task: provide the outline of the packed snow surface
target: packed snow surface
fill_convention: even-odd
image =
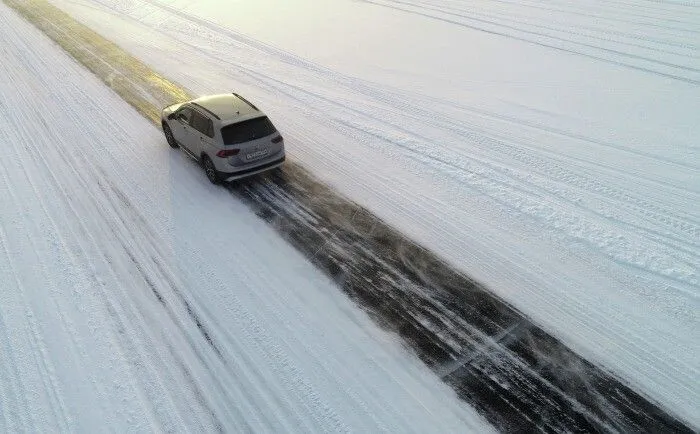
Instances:
[[[342,192],[482,282],[584,356],[611,370],[638,390],[698,426],[700,422],[700,322],[699,318],[700,194],[698,146],[700,134],[700,9],[691,2],[572,0],[389,1],[309,0],[271,1],[52,0],[56,4],[150,64],[154,68],[198,94],[228,91],[241,92],[265,110],[284,134],[290,155]]]
[[[132,432],[175,431],[202,432],[445,432],[490,430],[489,426],[419,362],[379,329],[306,260],[226,190],[210,185],[197,165],[165,144],[162,133],[44,36],[0,2],[0,139],[4,152],[0,168],[0,432]]]

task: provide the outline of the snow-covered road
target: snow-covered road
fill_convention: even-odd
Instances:
[[[327,182],[483,283],[586,358],[600,364],[683,418],[700,426],[700,337],[698,265],[700,261],[700,192],[697,181],[700,56],[696,39],[700,32],[700,11],[693,4],[614,1],[500,1],[458,2],[414,1],[332,2],[313,0],[237,2],[224,9],[218,1],[125,0],[117,2],[54,0],[52,1],[198,95],[234,89],[254,98],[283,130],[292,156]]]
[[[0,172],[0,432],[194,431],[319,432],[420,432],[489,431],[488,424],[390,336],[380,331],[317,270],[226,190],[208,185],[199,169],[179,153],[170,151],[157,129],[41,33],[0,2],[0,141],[4,149]]]
[[[288,162],[281,172],[237,183],[228,188],[235,198],[243,201],[327,276],[332,277],[340,290],[362,306],[375,320],[401,337],[423,361],[501,431],[539,430],[552,432],[609,430],[632,431],[644,430],[681,432],[689,430],[671,415],[618,380],[583,359],[479,284],[454,270],[434,255],[368,212],[320,183],[299,166]],[[182,86],[156,73],[142,62],[53,6],[39,0],[23,1],[5,0],[155,125],[159,125],[160,107],[193,98]],[[217,353],[222,354],[207,328],[194,316],[200,332]],[[186,304],[185,308],[190,314],[195,311]]]

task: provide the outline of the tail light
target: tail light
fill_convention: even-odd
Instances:
[[[222,158],[229,157],[237,155],[240,151],[240,149],[227,149],[225,150],[221,150],[217,152],[217,156]]]
[[[272,143],[279,143],[283,141],[283,137],[281,135],[279,136],[278,136],[272,139]]]

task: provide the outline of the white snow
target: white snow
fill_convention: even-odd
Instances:
[[[0,2],[0,139],[3,149],[0,170],[0,432],[212,432],[437,432],[490,431],[490,427],[390,336],[382,332],[329,281],[225,189],[209,185],[199,167],[164,143],[163,134],[33,27]]]
[[[118,1],[52,0],[57,5],[143,59],[159,71],[199,94],[234,90],[249,96],[267,112],[285,135],[290,155],[335,187],[482,282],[584,356],[613,371],[633,387],[700,427],[700,337],[699,316],[700,196],[698,142],[700,135],[700,9],[691,2],[531,0],[436,1],[263,0],[234,2],[135,0]]]

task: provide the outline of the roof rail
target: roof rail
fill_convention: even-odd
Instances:
[[[218,120],[220,120],[220,117],[215,113],[211,111],[199,104],[195,102],[190,103],[198,108],[203,110],[215,117]]]
[[[234,92],[233,95],[240,99],[247,104],[252,108],[257,111],[259,111],[259,109],[254,105],[246,99],[238,94]]]

